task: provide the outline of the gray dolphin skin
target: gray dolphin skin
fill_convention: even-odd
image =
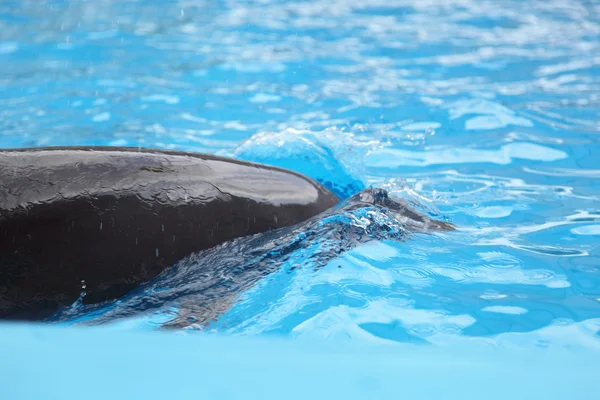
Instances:
[[[313,180],[296,173],[277,168],[208,155],[181,152],[131,148],[89,147],[48,148],[0,150],[0,319],[40,320],[77,301],[84,289],[83,303],[90,304],[120,297],[143,282],[149,281],[165,269],[190,254],[236,238],[294,225],[327,210],[339,202],[338,198]]]
[[[319,224],[320,219],[367,207],[383,208],[407,232],[435,232],[453,230],[453,225],[433,219],[417,211],[404,201],[391,199],[384,189],[366,189],[343,202],[318,183],[300,174],[278,168],[203,154],[131,148],[93,147],[53,147],[29,149],[0,150],[0,319],[19,320],[42,320],[75,303],[92,304],[120,298],[132,290],[151,281],[164,271],[178,277],[179,270],[168,267],[191,262],[201,267],[191,283],[196,288],[208,285],[212,288],[206,296],[197,295],[183,308],[193,310],[200,304],[211,304],[210,312],[193,311],[194,319],[207,322],[257,276],[272,272],[279,263],[261,262],[274,249],[280,255],[299,245],[293,238],[304,231],[306,236],[330,237],[337,232]],[[340,230],[339,248],[344,249],[369,239],[362,231],[353,232],[352,226]],[[234,273],[239,284],[233,285],[222,282],[220,277]],[[216,246],[226,243],[225,256]],[[162,297],[166,299],[171,295],[161,288]],[[177,296],[182,294],[181,288],[172,288]]]

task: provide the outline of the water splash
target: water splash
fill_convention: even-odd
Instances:
[[[347,198],[366,187],[360,177],[365,175],[360,170],[361,160],[373,142],[361,143],[350,135],[334,129],[330,129],[319,132],[293,129],[289,128],[279,132],[262,132],[254,135],[236,148],[232,155],[244,160],[262,163],[266,163],[300,172],[318,181],[343,199]]]

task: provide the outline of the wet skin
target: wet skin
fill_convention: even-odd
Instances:
[[[95,303],[120,297],[143,282],[149,281],[166,268],[190,254],[236,238],[293,225],[321,213],[339,202],[337,197],[313,180],[296,173],[277,168],[202,154],[130,148],[68,148],[0,150],[0,319],[38,320],[53,314],[59,307],[70,305],[78,299],[85,281],[84,303]]]

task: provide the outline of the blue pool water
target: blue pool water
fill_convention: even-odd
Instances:
[[[344,197],[368,186],[385,187],[392,195],[412,201],[423,211],[456,224],[458,231],[432,235],[412,235],[399,240],[386,213],[372,209],[307,225],[304,239],[289,238],[266,244],[270,257],[250,257],[239,249],[253,244],[249,238],[186,260],[184,265],[115,303],[86,308],[75,305],[50,319],[54,324],[102,325],[128,331],[171,329],[243,335],[264,335],[368,342],[452,344],[475,341],[501,346],[600,348],[600,6],[596,1],[390,0],[237,1],[145,0],[25,0],[0,2],[0,144],[1,148],[58,145],[107,145],[155,147],[213,153],[292,168],[319,180]],[[200,322],[189,316],[189,309],[208,307],[206,300],[216,293],[228,301],[210,305],[214,319]],[[222,287],[227,279],[237,279],[243,291],[232,299]],[[207,285],[198,280],[207,262],[218,271]],[[227,270],[238,267],[262,273],[231,277]],[[367,231],[371,240],[356,238]]]

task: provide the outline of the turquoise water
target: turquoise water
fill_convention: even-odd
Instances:
[[[384,229],[394,224],[380,210],[314,222],[305,233],[319,232],[317,239],[302,239],[302,245],[267,244],[275,256],[259,261],[248,259],[235,243],[186,262],[185,266],[117,302],[90,309],[74,307],[51,320],[67,324],[105,324],[121,330],[157,330],[166,325],[218,333],[379,342],[450,344],[474,340],[501,346],[600,348],[600,7],[595,1],[307,1],[137,1],[133,0],[51,1],[28,0],[0,2],[0,148],[57,145],[127,145],[207,152],[283,166],[312,176],[345,197],[368,186],[384,187],[393,195],[414,201],[421,210],[456,224],[459,231],[433,235],[413,235],[400,241]],[[202,324],[187,317],[186,307],[207,307],[203,301],[220,282],[204,288],[194,280],[206,259],[222,270],[233,264],[265,273],[241,279],[242,292],[234,301],[214,308],[216,319]],[[361,231],[368,231],[372,240],[356,240]],[[184,284],[194,285],[193,296],[181,289]],[[283,247],[287,255],[276,258]],[[337,234],[348,229],[350,237]]]

